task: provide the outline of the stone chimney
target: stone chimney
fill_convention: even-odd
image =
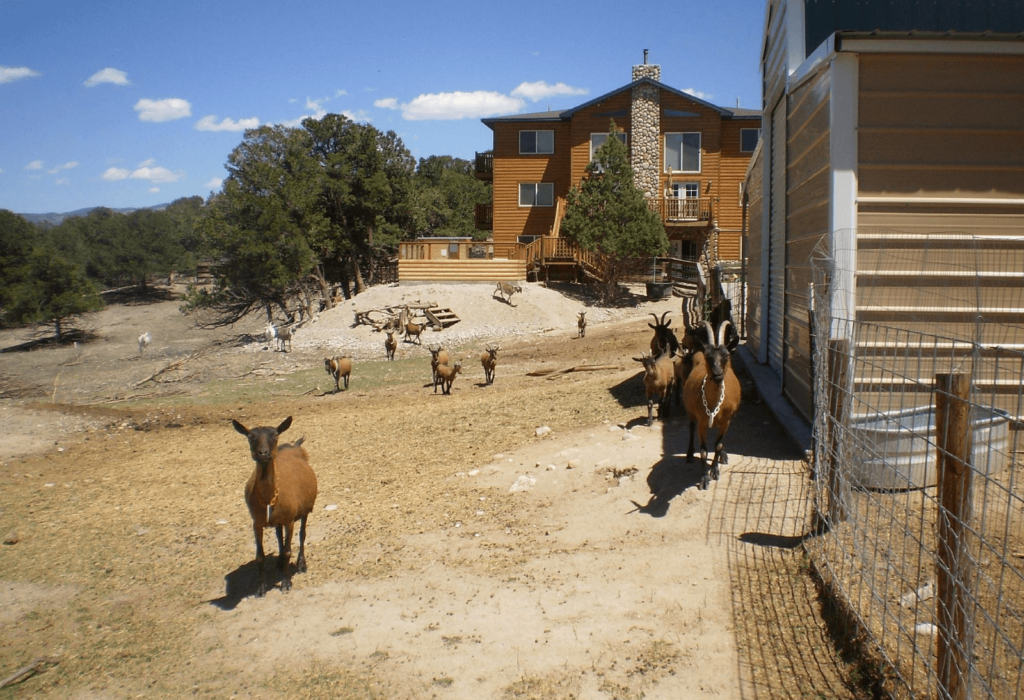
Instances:
[[[632,88],[631,105],[631,141],[632,165],[635,183],[645,196],[652,197],[659,196],[660,156],[660,90],[655,86],[644,84]],[[632,66],[632,82],[647,78],[660,82],[660,65],[647,64],[647,50],[644,49],[644,64]]]

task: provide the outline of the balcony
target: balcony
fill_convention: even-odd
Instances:
[[[648,207],[653,211],[658,212],[666,225],[693,226],[703,226],[713,219],[713,198],[686,198],[670,197],[648,198]]]
[[[477,152],[475,159],[475,175],[478,179],[489,180],[493,179],[493,151],[488,151],[484,152]]]
[[[475,204],[475,226],[476,230],[489,231],[493,229],[493,204]]]

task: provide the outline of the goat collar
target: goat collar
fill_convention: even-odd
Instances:
[[[713,427],[713,423],[715,418],[720,411],[724,401],[725,391],[723,386],[719,385],[719,396],[718,401],[713,410],[708,406],[705,390],[708,376],[706,373],[701,384],[701,397],[704,408],[709,418],[709,427]]]

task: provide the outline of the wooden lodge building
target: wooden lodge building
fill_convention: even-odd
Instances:
[[[761,111],[719,107],[660,82],[660,66],[647,63],[634,66],[630,83],[571,109],[482,119],[494,133],[492,150],[476,155],[476,177],[492,182],[492,204],[477,207],[477,229],[492,231],[484,256],[460,257],[467,242],[447,241],[410,244],[400,251],[399,280],[482,280],[594,278],[599,271],[585,251],[559,235],[568,191],[582,180],[594,151],[606,139],[613,120],[629,149],[636,183],[648,199],[650,207],[660,213],[672,246],[669,256],[694,260],[706,251],[712,261],[741,259],[743,179],[760,134]]]

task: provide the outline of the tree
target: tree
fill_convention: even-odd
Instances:
[[[475,205],[490,203],[491,197],[489,185],[473,176],[474,164],[469,161],[449,156],[431,156],[420,160],[413,180],[414,186],[414,223],[416,236],[433,236],[486,238],[488,232],[477,230],[475,224]]]
[[[585,249],[600,253],[604,262],[605,296],[614,296],[623,273],[639,258],[662,254],[670,247],[664,227],[658,214],[650,210],[641,191],[636,187],[627,148],[618,138],[615,123],[611,122],[608,139],[597,150],[592,161],[586,168],[586,175],[580,184],[569,192],[565,216],[561,225],[561,232]]]
[[[104,305],[98,293],[98,289],[85,275],[77,264],[64,258],[54,246],[46,243],[34,247],[24,266],[15,273],[18,279],[5,293],[5,320],[16,325],[32,323],[53,324],[57,341],[62,340],[67,320],[87,312],[102,309]]]
[[[309,137],[303,130],[276,125],[246,131],[242,142],[229,156],[227,166],[229,172],[220,194],[211,197],[200,225],[203,247],[215,261],[213,269],[216,285],[213,291],[192,290],[186,297],[185,311],[212,311],[201,323],[207,326],[230,325],[257,309],[265,310],[268,321],[273,320],[275,306],[290,318],[289,298],[307,299],[304,308],[310,307],[304,285],[318,264],[309,242],[324,225],[324,217],[316,205],[320,193],[318,166],[310,156],[311,145]]]

